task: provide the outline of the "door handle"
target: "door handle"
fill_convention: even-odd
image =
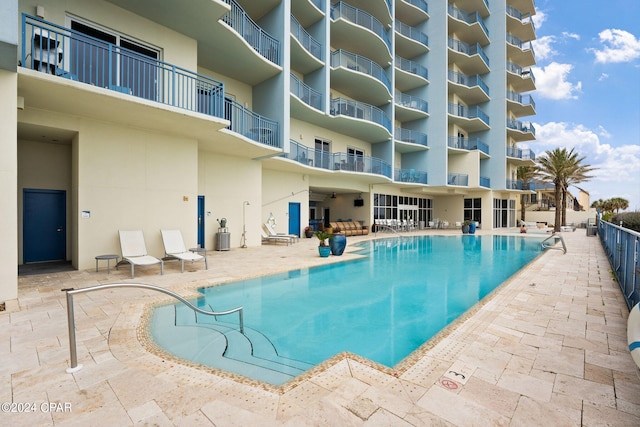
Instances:
[[[58,232],[62,232],[63,228],[62,227],[58,227],[56,231]]]

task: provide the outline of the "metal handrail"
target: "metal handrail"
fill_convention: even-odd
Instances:
[[[67,368],[67,373],[73,373],[79,371],[83,366],[77,364],[77,352],[75,330],[73,295],[100,290],[116,288],[139,288],[157,291],[173,297],[186,305],[193,310],[202,314],[214,316],[232,314],[230,313],[239,312],[239,325],[240,333],[244,334],[243,313],[243,307],[238,307],[230,310],[219,312],[208,311],[198,308],[179,295],[167,289],[151,285],[131,283],[116,283],[100,285],[79,289],[62,289],[66,291],[68,324],[70,355],[70,368]]]
[[[557,234],[553,234],[544,239],[541,243],[543,249],[549,249],[562,250],[565,255],[567,251],[566,245],[562,236]],[[553,246],[557,243],[557,239],[561,242],[562,246],[561,248]],[[552,239],[554,239],[554,242],[547,244],[546,243]]]

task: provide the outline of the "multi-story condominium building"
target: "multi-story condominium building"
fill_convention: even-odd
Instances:
[[[485,229],[516,226],[516,203],[523,190],[515,175],[519,165],[533,165],[535,154],[517,144],[536,138],[533,126],[521,119],[535,114],[532,52],[534,0],[259,0],[162,1],[150,0],[4,0],[0,20],[0,86],[3,96],[0,132],[0,219],[0,301],[17,297],[17,265],[52,260],[70,260],[77,269],[92,268],[96,254],[119,253],[118,230],[143,229],[149,254],[163,255],[159,229],[180,229],[187,243],[212,248],[221,218],[226,218],[231,248],[261,245],[261,224],[277,222],[278,231],[299,234],[304,227],[340,219],[353,219],[370,228],[377,220],[404,220],[420,228],[472,219]]]

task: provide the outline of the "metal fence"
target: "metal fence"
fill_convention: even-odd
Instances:
[[[599,221],[598,228],[598,233],[604,249],[610,263],[613,272],[619,284],[629,308],[630,309],[640,302],[640,285],[638,277],[640,274],[640,233],[603,221]]]

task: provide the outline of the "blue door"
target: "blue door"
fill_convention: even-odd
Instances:
[[[24,189],[23,194],[23,263],[66,260],[66,192],[61,190],[50,190]]]
[[[289,227],[288,234],[294,234],[300,237],[300,228],[301,230],[300,221],[300,217],[301,207],[300,203],[296,203],[290,202],[289,205]]]
[[[198,215],[197,242],[198,246],[205,249],[204,239],[205,241],[205,213],[204,196],[198,196],[198,205],[197,210],[198,208],[197,217]]]

